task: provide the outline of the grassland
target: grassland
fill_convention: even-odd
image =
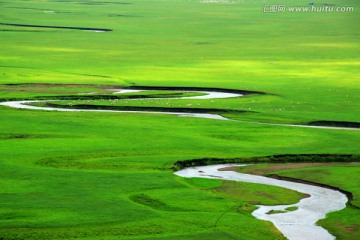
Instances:
[[[117,106],[160,106],[214,108],[254,112],[245,116],[237,115],[232,117],[286,123],[300,123],[319,120],[359,122],[359,84],[360,46],[358,42],[359,28],[359,2],[354,0],[340,1],[330,0],[330,4],[355,6],[354,13],[301,13],[267,14],[261,12],[262,2],[246,1],[235,4],[205,4],[195,1],[134,0],[125,5],[112,0],[97,4],[86,1],[16,1],[3,0],[0,4],[1,9],[0,22],[5,23],[81,27],[108,28],[114,31],[100,33],[88,31],[20,27],[0,25],[0,99],[29,99],[41,97],[76,96],[83,93],[109,94],[102,86],[165,86],[212,87],[260,91],[270,94],[249,96],[233,99],[118,102]],[[20,110],[0,107],[0,239],[243,239],[282,239],[281,234],[269,223],[258,220],[250,216],[255,204],[292,203],[303,197],[298,193],[276,188],[199,179],[187,180],[174,176],[170,168],[175,161],[209,157],[222,158],[249,157],[283,154],[329,153],[334,154],[359,154],[359,133],[355,131],[316,129],[305,129],[157,115],[104,113],[68,113]],[[359,211],[349,207],[340,212],[331,214],[322,222],[332,233],[345,239],[352,239],[354,232],[350,226],[355,225]],[[351,169],[326,168],[329,174],[350,176]],[[341,178],[344,187],[356,189],[357,175],[352,173],[351,181]],[[308,1],[286,1],[286,5],[307,5]],[[301,176],[306,179],[311,172],[303,172]],[[109,104],[94,100],[93,104]]]

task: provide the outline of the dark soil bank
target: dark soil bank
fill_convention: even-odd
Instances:
[[[58,26],[54,26],[38,25],[22,24],[4,23],[0,23],[0,25],[10,26],[23,27],[43,28],[60,29],[80,30],[87,31],[101,31],[106,32],[113,31],[112,29],[100,28],[79,27]]]
[[[315,121],[308,123],[308,125],[317,126],[328,126],[341,127],[356,128],[360,128],[360,124],[359,122],[355,122],[337,121]]]
[[[215,164],[236,163],[283,163],[306,162],[313,162],[317,163],[332,162],[360,162],[360,155],[346,154],[287,154],[282,155],[276,155],[259,157],[243,158],[228,158],[224,159],[216,158],[207,158],[178,161],[174,163],[173,168],[175,170],[177,170],[189,167],[198,166],[211,165]]]
[[[168,112],[191,113],[244,113],[247,111],[230,110],[226,110],[213,108],[176,108],[154,107],[148,107],[126,106],[108,106],[98,105],[76,104],[71,106],[55,104],[51,103],[46,103],[47,106],[51,107],[75,109],[101,110],[127,111],[150,112]]]
[[[221,88],[212,88],[192,87],[176,87],[158,86],[130,86],[132,87],[127,87],[123,89],[132,89],[137,90],[135,89],[144,90],[164,90],[183,91],[206,91],[217,92],[234,93],[247,95],[250,94],[265,94],[267,93],[256,91],[240,90]]]

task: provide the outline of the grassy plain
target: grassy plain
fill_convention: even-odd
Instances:
[[[354,0],[327,2],[336,4],[356,6],[354,13],[285,13],[267,14],[261,12],[262,2],[246,1],[233,4],[204,4],[197,1],[134,0],[125,5],[113,0],[92,2],[88,1],[16,1],[3,0],[0,4],[1,9],[0,22],[5,23],[110,28],[112,32],[99,33],[88,31],[17,27],[0,25],[0,99],[22,99],[43,96],[74,95],[89,92],[107,93],[93,84],[118,86],[143,85],[215,87],[261,91],[271,94],[224,100],[182,100],[116,103],[120,105],[162,106],[168,103],[175,107],[186,107],[190,104],[215,108],[257,111],[249,119],[291,123],[306,122],[312,120],[359,121],[359,84],[360,46],[358,42],[359,28],[359,2]],[[258,220],[250,216],[255,204],[291,203],[302,197],[298,193],[271,187],[197,179],[184,179],[174,176],[169,168],[175,161],[205,157],[232,158],[298,153],[360,153],[358,145],[360,137],[357,131],[292,128],[169,116],[138,114],[68,113],[19,110],[0,107],[0,239],[282,239],[281,234],[269,223]],[[348,208],[342,212],[330,214],[328,220],[331,232],[346,239],[351,239],[351,233],[343,235],[359,214]],[[27,83],[50,84],[91,84],[78,86],[6,85]],[[285,1],[288,6],[308,5],[308,1]],[[355,174],[349,185],[359,180]]]

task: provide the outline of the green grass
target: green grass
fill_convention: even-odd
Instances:
[[[243,98],[208,100],[118,101],[117,106],[159,106],[212,108],[253,111],[244,115],[228,114],[235,119],[289,123],[301,123],[318,120],[359,122],[359,93],[359,2],[354,0],[327,2],[355,7],[354,13],[302,13],[266,14],[261,12],[262,3],[251,0],[235,4],[202,4],[197,1],[134,0],[127,4],[111,4],[112,0],[106,0],[107,4],[93,5],[78,1],[35,1],[3,0],[0,4],[1,9],[0,22],[26,24],[111,28],[112,32],[100,33],[72,30],[29,28],[0,25],[0,99],[27,99],[43,97],[76,96],[83,93],[96,92],[100,95],[110,94],[103,86],[128,86],[132,85],[213,87],[262,91],[270,94],[247,96]],[[327,153],[340,154],[359,154],[358,143],[360,139],[357,131],[305,129],[159,115],[103,113],[68,113],[19,110],[0,107],[0,238],[5,239],[265,239],[282,239],[281,235],[272,224],[255,219],[250,215],[255,203],[271,204],[295,201],[300,197],[298,193],[247,184],[224,183],[211,180],[191,180],[175,177],[170,168],[175,161],[209,157],[216,158],[253,157],[277,154]],[[350,227],[356,222],[356,210],[348,208],[340,212],[329,214],[327,227],[332,233],[345,239],[353,239]],[[295,1],[286,1],[287,6],[309,5],[307,0]],[[354,173],[346,186],[354,189],[358,179]],[[3,85],[28,83],[49,84],[86,84],[82,85]],[[95,104],[109,104],[104,101],[90,101]],[[347,177],[349,169],[343,169],[341,173]],[[239,190],[247,192],[240,196]]]
[[[294,206],[290,207],[284,209],[286,210],[271,210],[265,214],[272,214],[285,213],[291,211],[295,211],[299,208],[297,206]]]
[[[255,184],[247,183],[229,182],[225,182],[222,186],[216,188],[215,190],[221,193],[223,193],[239,200],[236,201],[244,201],[248,203],[248,205],[266,205],[289,204],[296,203],[301,198],[306,197],[305,194],[297,193],[299,192],[290,194],[289,191],[282,188]]]

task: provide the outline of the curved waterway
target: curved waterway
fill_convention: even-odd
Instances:
[[[167,112],[145,111],[126,111],[118,110],[120,111],[112,110],[106,110],[84,109],[70,109],[64,108],[46,107],[42,107],[30,105],[29,104],[40,102],[44,102],[35,100],[33,101],[19,101],[1,102],[0,105],[21,109],[41,110],[50,111],[73,112],[98,112],[129,113],[135,113],[154,114],[175,115],[183,117],[193,117],[204,118],[222,120],[226,120],[228,119],[216,114],[198,113],[194,113],[172,112]]]
[[[196,96],[192,96],[173,98],[165,98],[168,99],[217,99],[232,98],[244,96],[244,94],[234,93],[223,92],[215,91],[191,91],[192,93],[196,93],[203,94],[205,95]],[[127,93],[131,93],[144,91],[146,90],[138,89],[113,89],[115,91],[113,94]],[[182,92],[189,92],[187,91],[179,91]],[[165,99],[163,98],[155,98],[158,99]]]
[[[278,230],[282,232],[284,236],[291,240],[331,240],[336,238],[322,227],[315,225],[318,220],[325,218],[326,214],[333,211],[338,211],[346,207],[347,197],[341,192],[334,190],[311,185],[280,180],[259,176],[239,173],[232,171],[219,171],[224,168],[245,165],[233,164],[220,165],[204,166],[188,168],[175,172],[176,175],[187,178],[206,178],[226,180],[262,184],[286,188],[310,195],[310,197],[301,199],[298,203],[289,205],[264,206],[258,205],[259,208],[251,214],[257,218],[263,220],[271,221]],[[284,213],[266,214],[272,211],[284,211]],[[296,211],[286,211],[290,207],[297,207]]]
[[[76,112],[109,112],[132,113],[159,114],[172,115],[176,115],[182,117],[194,117],[219,120],[224,120],[256,124],[263,125],[267,125],[289,127],[315,128],[322,129],[347,130],[359,130],[359,128],[342,127],[324,126],[307,125],[287,124],[282,124],[261,122],[251,121],[233,120],[222,116],[218,114],[204,113],[190,113],[178,112],[144,111],[137,111],[115,110],[105,110],[83,109],[66,108],[46,107],[33,106],[32,103],[43,102],[50,102],[51,100],[26,100],[22,101],[16,101],[0,102],[0,105],[21,109],[43,110],[48,111]],[[181,92],[185,92],[200,93],[205,95],[197,96],[178,97],[172,98],[148,98],[126,99],[134,101],[137,100],[151,100],[158,99],[156,100],[191,99],[220,99],[240,97],[244,96],[245,94],[238,93],[234,92],[216,91],[212,91],[208,90],[200,91],[178,90]],[[156,89],[111,89],[113,92],[113,94],[118,94],[131,93],[145,91],[153,91]],[[160,88],[157,90],[165,90]],[[93,93],[87,93],[90,94],[95,94]]]

